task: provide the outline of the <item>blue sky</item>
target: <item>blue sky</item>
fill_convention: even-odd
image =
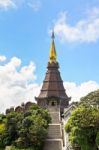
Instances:
[[[74,26],[80,20],[86,18],[87,11],[91,11],[95,6],[98,10],[99,1],[97,0],[93,0],[91,3],[89,0],[85,0],[73,1],[75,0],[67,1],[63,0],[62,2],[59,0],[52,0],[48,1],[44,0],[40,1],[35,1],[31,0],[33,1],[26,1],[21,4],[17,3],[15,3],[17,8],[14,8],[10,6],[5,10],[4,11],[3,6],[1,11],[0,12],[0,53],[10,59],[11,57],[16,56],[22,59],[22,63],[23,65],[29,63],[29,61],[34,61],[37,67],[36,73],[38,77],[38,83],[39,82],[41,82],[44,75],[44,71],[48,60],[49,51],[51,39],[50,40],[49,29],[53,28],[55,20],[56,22],[60,13],[65,12],[67,13],[67,20],[69,25]],[[73,42],[68,43],[66,40],[63,44],[60,39],[56,34],[56,46],[58,58],[61,67],[62,73],[64,80],[75,81],[80,84],[82,81],[91,80],[95,80],[99,82],[99,80],[98,73],[99,75],[98,63],[99,63],[98,59],[99,49],[98,51],[99,43],[97,39],[96,42],[85,42],[79,43],[79,41]],[[29,2],[31,5],[35,4],[35,7],[39,7],[35,10],[29,6],[28,7]],[[40,73],[41,77],[39,77]],[[13,3],[15,2],[14,0]]]
[[[0,61],[1,71],[5,69],[6,71],[6,66],[10,65],[15,67],[16,74],[20,73],[20,69],[21,71],[26,65],[28,70],[30,66],[29,77],[26,78],[25,82],[31,83],[32,82],[38,86],[42,83],[46,70],[47,63],[49,58],[49,52],[51,41],[50,32],[52,28],[54,28],[55,34],[55,41],[57,53],[58,60],[60,64],[60,69],[62,77],[64,81],[70,83],[69,87],[73,86],[71,84],[72,82],[74,86],[81,87],[81,85],[90,82],[95,84],[95,89],[99,88],[99,0],[81,0],[77,1],[71,0],[49,0],[51,1],[45,0],[0,0]],[[36,78],[33,77],[36,76]]]

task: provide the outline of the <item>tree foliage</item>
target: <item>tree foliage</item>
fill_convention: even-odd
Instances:
[[[99,107],[99,90],[89,93],[87,96],[81,98],[80,103],[80,104],[84,104],[90,106],[88,105]]]
[[[99,145],[99,107],[95,107],[98,105],[99,96],[98,98],[97,92],[99,95],[99,91],[94,92],[96,93],[93,92],[82,98],[80,104],[72,113],[65,127],[67,133],[68,131],[69,135],[69,139],[73,147],[80,146],[82,150],[97,150],[97,148]]]
[[[32,149],[30,148],[37,150],[41,150],[45,139],[47,135],[47,130],[49,122],[50,124],[51,119],[48,113],[48,111],[39,107],[35,104],[33,104],[33,106],[28,111],[24,112],[11,112],[6,115],[0,115],[0,149],[2,149],[6,147],[6,146],[10,146],[13,145],[15,150],[15,146],[16,148],[17,149],[28,149],[26,148]],[[12,148],[13,150],[13,147]]]

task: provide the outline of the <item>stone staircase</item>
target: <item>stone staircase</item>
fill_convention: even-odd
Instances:
[[[50,112],[50,114],[52,121],[53,125],[55,122],[55,124],[60,122],[60,113],[58,112]]]
[[[52,119],[52,122],[53,123],[49,124],[48,133],[47,140],[46,138],[44,149],[42,150],[62,150],[63,144],[62,127],[60,119],[60,112],[59,108],[55,108],[53,107],[48,109]]]
[[[62,150],[62,140],[61,139],[57,139],[51,140],[52,139],[47,139],[45,143],[45,145],[44,150]]]
[[[48,137],[46,138],[51,139],[61,139],[62,137],[61,125],[59,124],[49,124],[48,133]]]

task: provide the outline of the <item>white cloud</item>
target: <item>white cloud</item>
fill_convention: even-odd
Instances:
[[[70,25],[67,21],[67,19],[66,12],[62,12],[59,17],[54,26],[54,30],[57,36],[58,35],[61,39],[62,41],[67,42],[65,41],[70,42],[97,42],[95,41],[99,40],[99,8],[94,7],[94,8],[88,11],[87,12],[87,18],[86,15],[84,19],[80,19],[75,25]]]
[[[37,97],[40,90],[40,86],[38,84],[34,83],[35,77],[36,79],[35,70],[35,64],[32,62],[30,62],[30,64],[26,66],[21,67],[21,60],[19,58],[13,57],[9,62],[3,65],[0,65],[0,112],[4,112],[5,109],[11,107],[11,106],[15,106],[19,105],[23,102],[30,101],[34,101],[34,98],[36,95]]]
[[[2,55],[0,55],[0,62],[7,60],[6,59],[6,57]]]
[[[35,12],[39,11],[39,10],[41,7],[41,2],[36,0],[37,1],[32,1],[27,3],[28,6],[34,10],[32,11],[37,11]]]
[[[0,8],[3,9],[7,10],[7,9],[11,8],[15,8],[16,6],[15,1],[13,0],[0,0]]]
[[[68,96],[72,97],[71,101],[79,101],[81,97],[85,96],[89,93],[98,89],[99,89],[99,84],[94,81],[88,81],[83,83],[79,85],[75,84],[77,83],[71,82],[64,82],[64,85]]]
[[[38,11],[41,7],[41,2],[38,0],[0,0],[0,9],[5,10],[7,10],[11,8],[17,8],[21,6],[25,6],[23,5],[31,7],[33,10],[34,11]]]

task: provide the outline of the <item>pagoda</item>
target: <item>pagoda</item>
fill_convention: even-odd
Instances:
[[[50,51],[49,61],[47,66],[47,70],[44,81],[43,82],[43,83],[39,96],[35,98],[37,102],[38,105],[44,108],[60,108],[60,112],[62,112],[63,114],[64,108],[67,108],[69,104],[70,97],[67,96],[65,89],[63,85],[63,82],[60,75],[59,68],[59,63],[57,61],[57,57],[55,45],[54,38],[55,38],[54,33],[53,31],[52,34],[52,39]]]

